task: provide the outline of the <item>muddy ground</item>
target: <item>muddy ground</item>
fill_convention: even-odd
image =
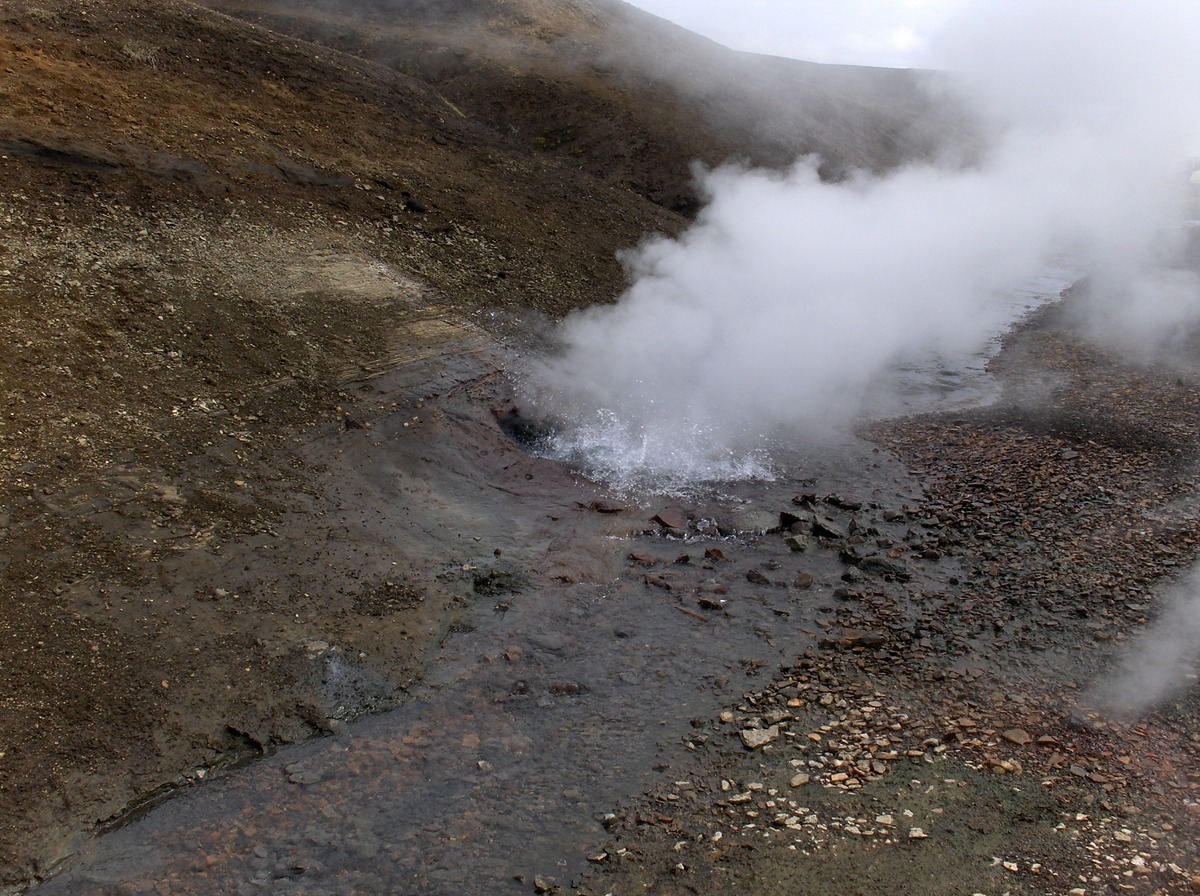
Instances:
[[[613,784],[597,760],[592,801],[565,862],[467,865],[463,882],[442,827],[417,842],[447,867],[414,870],[412,890],[578,889],[582,892],[868,892],[918,887],[928,892],[1188,892],[1193,882],[1195,708],[1189,691],[1136,720],[1115,721],[1082,699],[1124,646],[1163,612],[1158,590],[1194,558],[1195,369],[1137,367],[1088,344],[1051,313],[1020,334],[996,362],[1006,398],[986,410],[878,424],[864,433],[881,460],[814,476],[798,462],[775,491],[674,503],[612,495],[523,453],[501,429],[511,325],[616,296],[624,279],[614,254],[652,232],[678,232],[692,209],[687,162],[780,151],[780,133],[759,139],[737,128],[697,136],[680,97],[599,66],[549,64],[556,36],[601,20],[523,8],[476,72],[456,30],[448,66],[425,22],[384,45],[292,21],[285,36],[193,4],[15,0],[0,10],[0,387],[0,639],[0,884],[11,889],[78,869],[96,833],[123,826],[136,811],[300,740],[346,732],[356,718],[411,703],[440,651],[510,596],[618,579],[631,608],[650,600],[681,628],[654,631],[714,651],[703,712],[673,718],[652,761],[631,758]],[[538,680],[520,662],[547,649],[530,643],[493,657],[498,693]],[[834,133],[821,145],[844,164],[886,165],[890,157]],[[541,696],[589,712],[581,678],[544,675]],[[191,864],[177,878],[139,877],[137,887],[203,891]],[[229,840],[211,891],[246,883]],[[253,872],[270,886],[295,886],[287,856]],[[220,4],[222,9],[262,22],[271,4]],[[810,537],[806,550],[788,545],[781,510]],[[735,631],[761,646],[718,658]],[[576,125],[550,134],[542,96],[553,96],[554,122]],[[401,866],[422,852],[401,843],[393,854]],[[309,889],[356,891],[333,877]]]
[[[614,253],[650,231],[676,229],[683,220],[621,186],[580,174],[535,147],[508,145],[500,134],[454,111],[433,89],[391,68],[274,34],[189,3],[18,2],[0,9],[0,282],[4,416],[0,425],[3,543],[0,549],[3,719],[0,723],[0,878],[9,886],[46,873],[79,837],[186,780],[190,769],[243,758],[327,730],[332,720],[305,644],[354,643],[370,653],[362,691],[339,712],[348,716],[395,703],[453,617],[450,593],[425,593],[428,557],[400,551],[388,532],[346,533],[342,511],[354,503],[324,479],[323,460],[299,450],[326,431],[356,433],[355,402],[376,375],[409,357],[448,311],[515,306],[557,311],[617,293],[624,278]]]
[[[1192,428],[1196,419],[1196,370],[1129,366],[1072,332],[1068,303],[1042,312],[1013,336],[992,366],[1006,388],[998,404],[964,414],[907,419],[868,427],[869,437],[909,465],[925,495],[906,515],[906,537],[869,539],[905,560],[904,574],[891,576],[886,567],[847,586],[811,643],[762,687],[705,724],[697,759],[676,768],[608,823],[617,834],[593,856],[598,870],[576,892],[881,892],[900,881],[929,893],[1188,893],[1200,890],[1194,843],[1200,819],[1194,644],[1170,673],[1171,690],[1133,712],[1111,695],[1129,656],[1161,655],[1178,643],[1165,590],[1193,561],[1198,534]],[[942,570],[918,586],[918,568]]]
[[[1170,611],[1169,583],[1188,568],[1200,536],[1188,428],[1197,396],[1195,370],[1133,367],[1080,340],[1070,325],[1071,298],[1022,327],[992,364],[1006,391],[988,408],[874,423],[856,441],[799,450],[770,482],[729,484],[674,498],[608,494],[556,462],[524,454],[507,436],[512,347],[445,320],[409,358],[360,392],[355,427],[326,427],[298,454],[322,460],[323,481],[340,493],[322,559],[352,554],[391,532],[420,556],[403,581],[425,583],[383,611],[386,621],[297,643],[325,701],[314,713],[334,735],[230,773],[202,764],[190,776],[207,782],[90,846],[46,884],[46,893],[265,892],[882,893],[902,887],[935,893],[1189,893],[1197,881],[1197,708],[1191,655],[1170,672],[1176,688],[1133,715],[1105,700],[1127,652],[1155,653],[1177,639],[1157,622]],[[369,628],[439,641],[396,709],[368,722],[353,722],[386,645],[364,636]],[[448,596],[453,624],[424,630],[421,600]]]

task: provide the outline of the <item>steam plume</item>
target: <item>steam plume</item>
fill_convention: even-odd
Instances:
[[[1092,270],[1095,331],[1151,345],[1172,329],[1200,318],[1200,294],[1194,275],[1164,271],[1163,258],[1182,219],[1189,137],[1200,128],[1198,107],[1200,7],[1187,3],[1004,2],[974,6],[942,38],[940,59],[961,75],[961,88],[976,104],[989,141],[973,164],[912,165],[880,178],[861,174],[837,184],[822,183],[810,157],[781,172],[728,167],[696,173],[707,203],[695,224],[677,239],[653,238],[623,257],[633,283],[616,304],[576,313],[561,326],[563,350],[530,374],[529,393],[540,411],[563,421],[566,450],[607,451],[600,472],[636,468],[653,477],[747,474],[758,470],[755,453],[781,434],[821,435],[853,419],[891,364],[933,351],[951,354],[979,350],[1004,322],[995,296],[1031,278],[1049,257],[1068,250]]]
[[[1200,570],[1193,570],[1188,577],[1169,590],[1162,598],[1165,608],[1161,616],[1135,641],[1112,677],[1085,701],[1114,714],[1138,717],[1162,700],[1194,683],[1200,667]]]

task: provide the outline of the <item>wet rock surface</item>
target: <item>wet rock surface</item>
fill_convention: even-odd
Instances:
[[[1172,693],[1139,718],[1098,706],[1096,684],[1114,672],[1123,646],[1153,652],[1164,632],[1146,640],[1141,629],[1163,611],[1162,593],[1179,568],[1193,562],[1198,528],[1194,489],[1195,366],[1163,372],[1123,364],[1084,343],[1064,325],[1063,309],[1048,309],[1015,335],[994,365],[1007,389],[1001,404],[952,419],[929,417],[872,426],[871,437],[898,452],[925,487],[922,501],[882,517],[905,526],[901,555],[917,581],[838,590],[828,633],[777,672],[772,682],[705,724],[714,748],[680,765],[619,815],[599,869],[579,880],[578,893],[618,892],[638,881],[654,892],[884,892],[897,879],[930,893],[1190,893],[1198,882],[1193,840],[1200,828],[1200,781],[1194,771],[1200,748],[1194,665],[1180,664]],[[1033,373],[1054,376],[1060,385],[1029,412],[1023,391]],[[686,799],[687,810],[663,812]]]
[[[1193,842],[1200,825],[1199,735],[1190,668],[1179,670],[1183,690],[1140,719],[1116,717],[1094,702],[1091,688],[1156,611],[1157,588],[1192,557],[1198,522],[1190,512],[1189,447],[1108,442],[1067,449],[1065,436],[1014,425],[1011,411],[999,406],[952,419],[907,419],[871,427],[871,443],[851,442],[795,459],[802,478],[730,485],[721,499],[696,495],[684,502],[588,496],[561,467],[528,456],[493,496],[498,517],[543,521],[501,545],[494,529],[469,561],[445,567],[441,581],[458,583],[473,603],[400,709],[239,771],[97,843],[94,856],[45,886],[47,892],[227,891],[263,892],[292,885],[317,894],[397,889],[406,892],[892,892],[904,880],[929,893],[1189,893],[1196,871]],[[1037,362],[1092,383],[1096,370],[1060,360],[1075,336],[1042,319],[1014,338],[1008,353],[1038,347]],[[1083,385],[1056,395],[1065,413],[1091,395]],[[1110,366],[1107,373],[1140,382],[1158,399],[1145,371]],[[131,843],[146,847],[138,869],[128,868]],[[375,432],[404,430],[376,417]]]

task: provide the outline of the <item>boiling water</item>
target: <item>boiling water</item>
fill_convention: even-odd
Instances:
[[[829,433],[785,427],[773,432],[756,431],[731,440],[728,433],[717,433],[709,422],[666,414],[633,424],[608,409],[581,408],[565,419],[552,422],[531,447],[539,455],[566,463],[619,493],[653,492],[684,497],[718,488],[726,481],[773,480],[780,468],[778,460],[792,444],[828,437]],[[986,368],[1007,332],[1036,309],[1058,298],[1080,275],[1068,260],[1047,265],[1023,285],[996,296],[989,309],[991,339],[974,351],[946,355],[932,350],[918,356],[901,359],[883,372],[861,395],[846,395],[847,402],[861,404],[859,417],[878,419],[929,412],[955,411],[986,404],[998,398],[999,388]]]

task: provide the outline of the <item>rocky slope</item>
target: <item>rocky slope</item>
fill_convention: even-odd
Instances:
[[[780,164],[805,151],[823,151],[830,176],[851,166],[884,167],[932,148],[953,119],[935,116],[904,75],[816,67],[735,55],[614,2],[485,2],[347,5],[174,0],[11,0],[0,9],[0,331],[9,350],[0,354],[0,634],[8,657],[0,666],[0,804],[0,882],[11,886],[44,874],[88,832],[185,780],[180,774],[325,730],[348,715],[394,702],[456,612],[455,597],[421,568],[396,569],[397,546],[385,515],[357,518],[307,441],[365,425],[354,410],[372,376],[436,342],[473,312],[518,306],[551,315],[616,296],[625,281],[615,253],[654,231],[676,232],[695,209],[688,165],[740,158]],[[362,649],[354,695],[335,720],[309,662],[332,642]]]

